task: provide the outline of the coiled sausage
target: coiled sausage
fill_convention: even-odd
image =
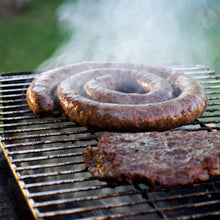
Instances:
[[[191,123],[197,118],[202,115],[205,110],[207,102],[207,98],[204,90],[201,85],[192,78],[180,72],[162,67],[147,65],[127,63],[109,62],[83,62],[85,63],[74,64],[47,71],[39,75],[31,84],[27,92],[27,100],[29,105],[33,112],[42,116],[48,115],[53,113],[56,103],[54,95],[57,93],[57,103],[62,112],[71,120],[79,123],[89,128],[97,130],[120,131],[161,131],[170,129]]]

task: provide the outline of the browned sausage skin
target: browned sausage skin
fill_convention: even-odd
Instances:
[[[30,108],[37,114],[43,115],[52,114],[55,105],[52,92],[58,84],[57,93],[60,107],[64,113],[69,119],[77,122],[87,127],[98,130],[121,131],[153,131],[151,130],[161,131],[181,126],[192,122],[197,118],[202,115],[205,110],[207,102],[206,94],[200,84],[193,79],[180,72],[156,66],[126,63],[103,62],[100,63],[92,62],[84,63],[71,65],[46,72],[41,74],[30,86],[27,93],[27,97]],[[106,74],[110,74],[117,81],[126,71],[132,75],[135,71],[142,76],[140,78],[143,83],[145,79],[144,73],[148,72],[169,82],[172,86],[165,89],[168,90],[172,87],[173,91],[170,92],[171,96],[176,95],[156,103],[152,96],[152,101],[135,104],[133,103],[120,103],[120,99],[115,103],[108,103],[108,95],[104,96],[106,100],[101,100],[102,102],[92,99],[90,95],[85,92],[84,87],[93,87],[92,96],[97,93],[99,95],[101,90],[109,92],[109,96],[117,99],[117,94],[115,97],[115,91],[111,91],[111,85],[105,83],[101,80],[99,86],[95,87],[94,81],[88,86],[90,80],[96,80],[100,77],[105,77]],[[135,94],[138,96],[150,95],[151,91],[145,94]],[[148,85],[154,85],[149,79],[146,78]],[[156,90],[159,84],[155,83]],[[51,76],[54,81],[51,83]],[[123,96],[128,94],[120,94]]]
[[[99,102],[103,102],[123,104],[142,104],[165,101],[174,97],[174,90],[171,84],[159,76],[155,78],[155,75],[147,72],[123,69],[104,69],[100,70],[97,70],[95,75],[102,75],[98,77],[89,77],[88,81],[84,81],[84,89],[89,96],[94,100]],[[85,74],[89,76],[90,71]],[[86,76],[81,76],[84,78]],[[105,74],[109,72],[109,74]],[[92,80],[89,79],[92,78]]]
[[[119,63],[103,62],[98,63],[96,62],[84,62],[65,66],[46,71],[42,73],[32,82],[27,91],[27,101],[30,107],[35,114],[39,114],[41,116],[45,116],[50,115],[53,113],[55,106],[55,99],[53,93],[55,90],[58,83],[72,75],[81,72],[91,69],[102,68],[112,68],[114,65],[117,69],[122,65],[123,67],[130,68],[135,68],[135,64],[123,63],[124,64]]]

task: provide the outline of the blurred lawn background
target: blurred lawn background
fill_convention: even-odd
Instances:
[[[29,2],[25,4],[22,12],[3,17],[0,17],[0,72],[23,71],[28,71],[33,70],[44,61],[49,58],[60,43],[65,39],[65,35],[61,31],[58,26],[55,12],[57,8],[62,2],[62,0],[35,0]]]
[[[18,13],[5,17],[0,17],[0,72],[21,71],[27,71],[34,70],[41,64],[50,57],[58,46],[68,38],[67,33],[62,32],[57,23],[56,10],[63,1],[61,0],[28,0],[24,6],[24,9],[22,13]],[[209,4],[213,10],[214,8],[219,20],[213,24],[209,24],[209,31],[205,34],[210,43],[210,46],[206,53],[207,60],[212,60],[210,68],[215,70],[219,75],[220,73],[220,1],[210,1]],[[192,62],[196,64],[207,65],[207,63],[204,63],[195,55]],[[189,22],[193,21],[189,15]],[[188,64],[186,61],[181,64]]]

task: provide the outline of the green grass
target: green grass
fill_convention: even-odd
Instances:
[[[22,13],[13,15],[12,16],[0,18],[0,72],[21,71],[26,71],[33,70],[44,61],[49,58],[57,47],[63,40],[65,38],[64,34],[59,29],[57,24],[57,20],[55,12],[57,8],[62,2],[62,0],[36,0],[28,4],[27,4]]]
[[[31,3],[27,4],[23,13],[18,14],[0,19],[0,72],[21,71],[27,71],[35,69],[52,55],[55,50],[67,37],[64,32],[61,31],[57,23],[56,10],[63,1],[61,0],[33,0]],[[181,64],[197,64],[206,65],[220,74],[220,5],[219,1],[214,1],[208,3],[215,15],[215,23],[209,23],[203,34],[209,43],[209,47],[205,50],[201,56],[197,49],[195,51],[192,44],[191,53],[196,53],[192,56],[190,55],[188,60],[181,60]],[[188,25],[192,23],[191,28],[192,34],[193,36],[193,22],[196,16],[194,13],[197,13],[198,9],[196,8],[195,12],[185,18],[182,18],[183,22],[188,22],[183,25],[187,30]],[[196,38],[193,42],[197,42]],[[196,45],[199,47],[204,45]]]

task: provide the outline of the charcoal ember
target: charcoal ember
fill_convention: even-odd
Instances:
[[[144,183],[152,185],[160,185],[166,187],[189,185],[201,181],[205,181],[214,176],[220,175],[220,133],[218,132],[195,131],[191,132],[182,130],[182,131],[151,132],[147,133],[111,133],[100,137],[96,147],[87,146],[87,152],[84,156],[85,165],[94,177],[108,182],[112,184],[125,183],[133,184],[140,183]]]

